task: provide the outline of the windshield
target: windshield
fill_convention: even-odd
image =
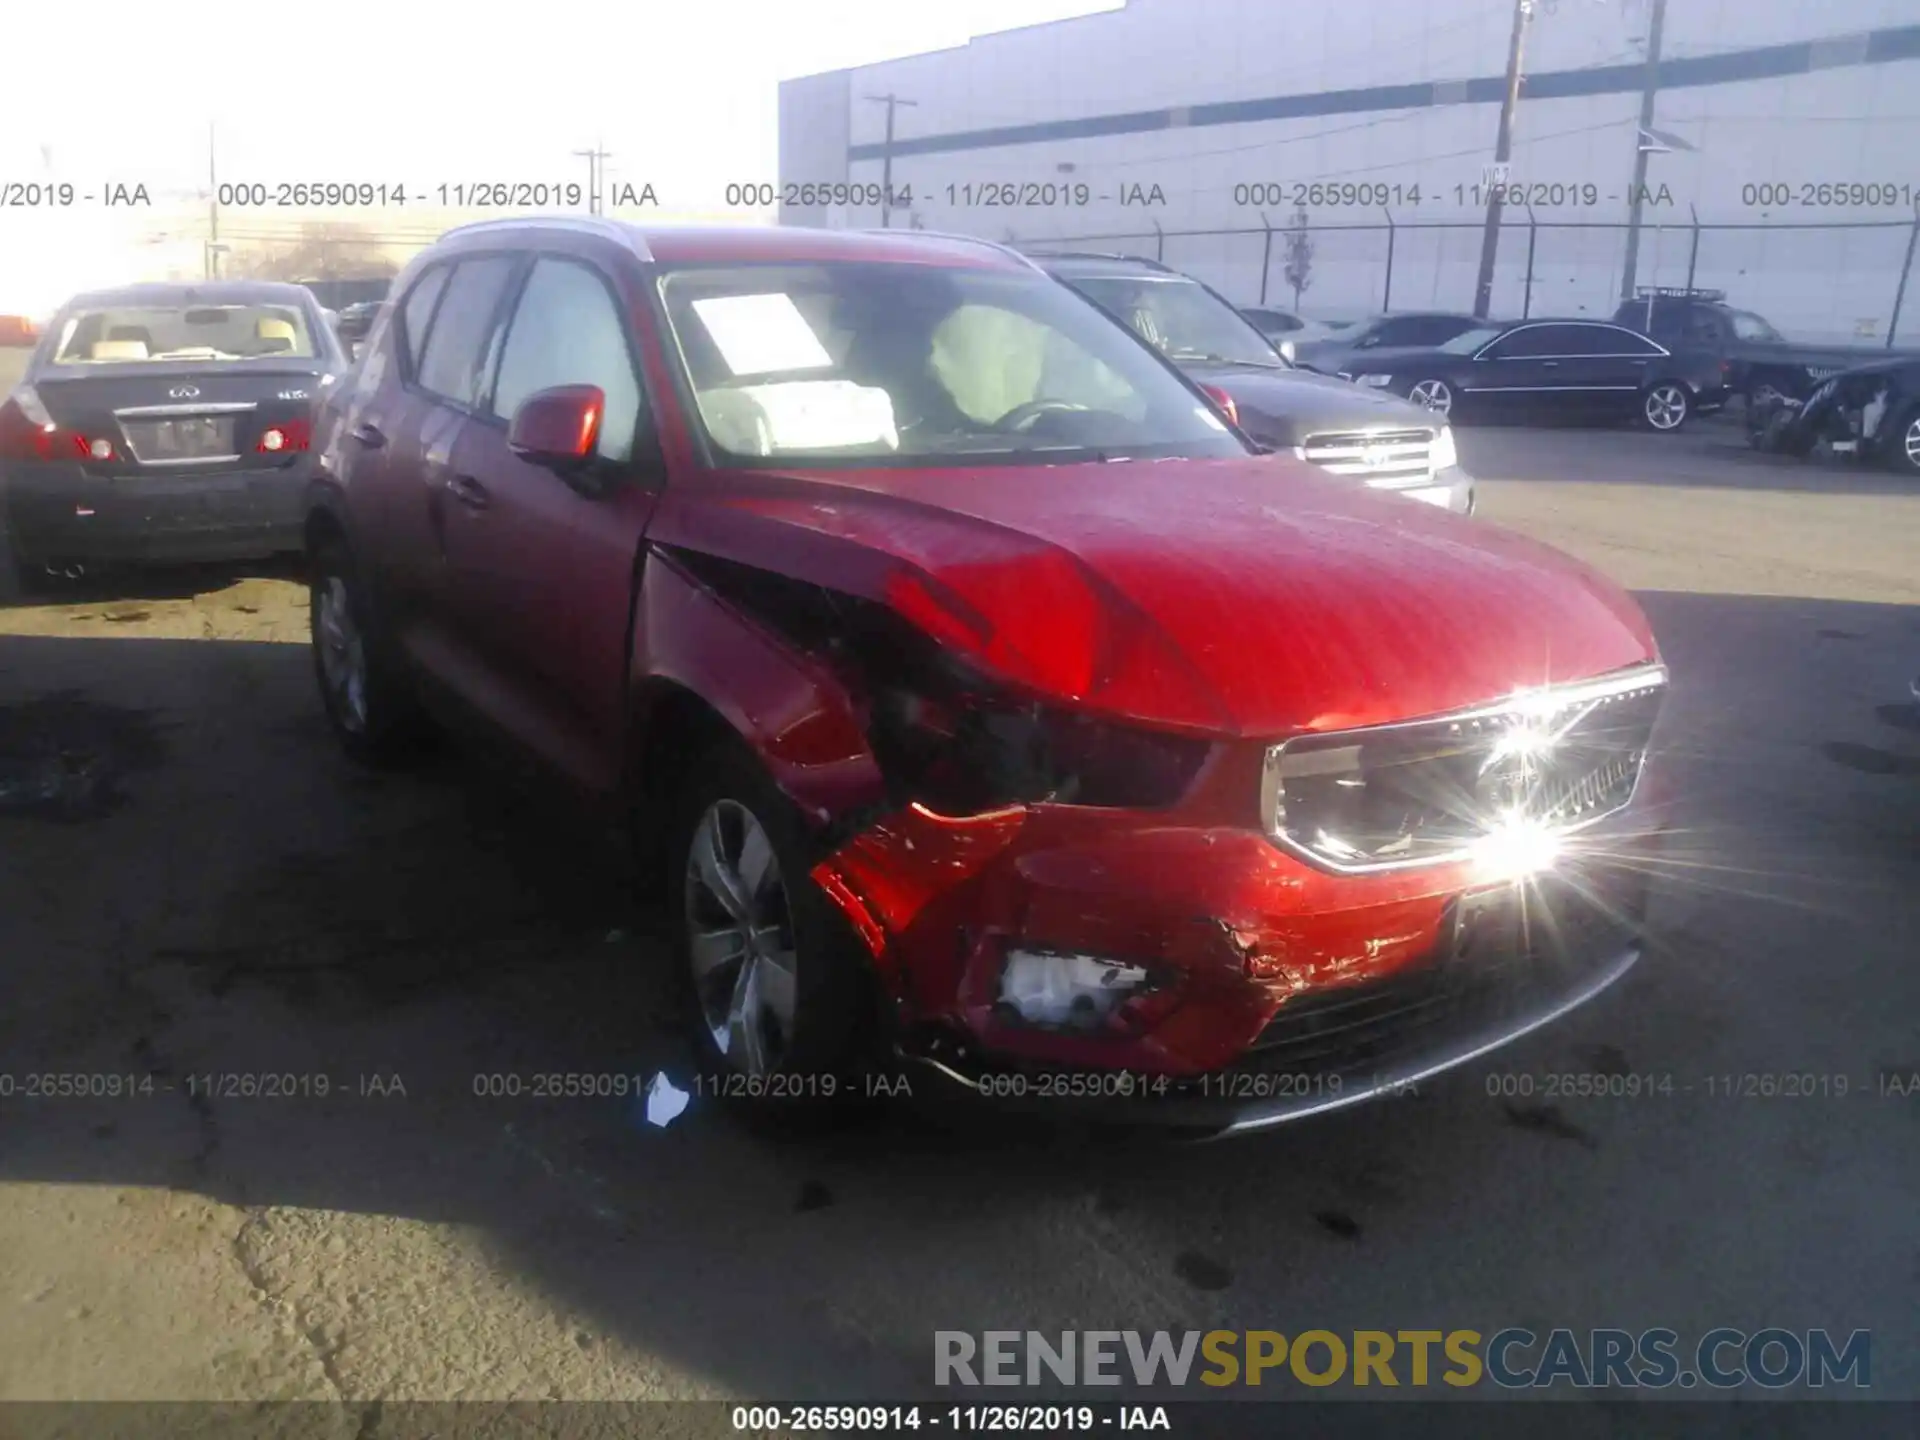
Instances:
[[[1176,362],[1207,361],[1285,368],[1285,362],[1249,321],[1198,283],[1182,277],[1147,275],[1139,276],[1072,276],[1067,283],[1130,326],[1141,336]]]
[[[1783,338],[1768,322],[1752,312],[1732,311],[1729,314],[1736,340],[1752,342],[1780,342]]]
[[[97,308],[77,310],[65,319],[51,363],[59,365],[182,361],[241,362],[265,358],[312,359],[318,354],[304,309],[297,305],[220,305],[216,304]]]
[[[1439,350],[1454,354],[1472,354],[1503,333],[1501,327],[1477,327],[1468,330],[1437,346]]]
[[[1245,455],[1246,448],[1196,394],[1090,305],[1037,274],[912,264],[833,263],[676,268],[661,277],[660,292],[707,438],[729,461],[947,464],[955,460],[1020,462]]]

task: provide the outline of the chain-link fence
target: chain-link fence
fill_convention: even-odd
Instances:
[[[1482,220],[1400,222],[1389,214],[1380,222],[1274,225],[1206,230],[1153,228],[1125,233],[1003,237],[1034,249],[1088,247],[1148,256],[1205,280],[1237,303],[1280,305],[1322,318],[1349,319],[1384,310],[1473,309],[1484,229]],[[1768,224],[1644,223],[1640,239],[1635,285],[1723,289],[1735,303],[1764,313],[1784,334],[1814,342],[1894,345],[1903,321],[1918,346],[1920,329],[1907,294],[1920,234],[1920,217],[1888,221]],[[1627,247],[1625,224],[1534,219],[1504,219],[1497,249],[1491,312],[1495,317],[1610,316],[1618,305]],[[1289,255],[1298,255],[1303,240],[1312,250],[1298,296],[1286,278]]]

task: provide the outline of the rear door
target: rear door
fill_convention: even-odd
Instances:
[[[456,442],[483,405],[483,382],[499,340],[501,319],[520,260],[511,253],[482,253],[454,258],[423,334],[407,348],[414,361],[405,380],[394,431],[383,440],[391,452],[386,510],[380,525],[386,548],[381,567],[389,586],[391,611],[400,642],[428,674],[459,694],[471,689],[473,664],[460,648],[450,614],[445,544],[446,486]]]
[[[497,370],[456,443],[444,483],[448,614],[489,713],[525,748],[588,792],[608,792],[617,784],[624,755],[625,691],[634,580],[642,539],[665,477],[640,364],[641,280],[637,265],[593,247],[574,251],[557,245],[533,258],[502,333]],[[572,482],[517,457],[507,444],[510,419],[523,400],[540,390],[571,384],[597,385],[606,395],[596,466],[592,477]]]
[[[1649,339],[1623,327],[1599,323],[1569,328],[1582,332],[1574,340],[1587,352],[1578,372],[1589,386],[1588,397],[1595,409],[1618,415],[1633,411],[1640,391],[1644,388],[1664,350]]]
[[[329,423],[322,460],[341,479],[355,523],[355,544],[381,581],[382,600],[396,626],[402,628],[420,598],[421,578],[412,567],[417,564],[419,518],[405,501],[412,498],[422,425],[435,406],[413,383],[421,352],[452,269],[451,263],[430,266],[409,283],[403,303],[370,339],[345,381],[348,390],[334,403],[341,412],[337,423]]]

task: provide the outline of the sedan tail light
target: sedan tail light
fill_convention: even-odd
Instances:
[[[268,454],[282,454],[308,450],[311,443],[311,431],[309,423],[304,420],[294,420],[266,429],[262,434],[256,446],[257,453]]]
[[[0,409],[0,458],[18,460],[38,460],[107,461],[115,458],[116,446],[106,437],[92,437],[57,424],[31,385],[18,385]]]

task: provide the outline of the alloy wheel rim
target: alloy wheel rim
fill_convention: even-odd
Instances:
[[[1425,380],[1417,383],[1410,392],[1410,400],[1440,414],[1450,414],[1452,400],[1449,388],[1443,382],[1436,380]]]
[[[365,730],[367,713],[365,645],[355,623],[344,578],[329,575],[319,598],[320,659],[327,690],[343,723],[356,734]]]
[[[1649,423],[1656,429],[1667,430],[1675,428],[1684,420],[1686,412],[1686,399],[1676,386],[1664,385],[1655,388],[1648,395],[1645,406],[1645,413]]]
[[[738,1072],[762,1076],[778,1069],[791,1051],[797,1005],[797,955],[788,892],[766,829],[746,807],[729,799],[711,804],[694,829],[685,875],[684,900],[689,965],[702,1019],[717,1050]]]
[[[1920,471],[1920,416],[1916,416],[1906,427],[1903,437],[1904,454],[1909,467]]]

